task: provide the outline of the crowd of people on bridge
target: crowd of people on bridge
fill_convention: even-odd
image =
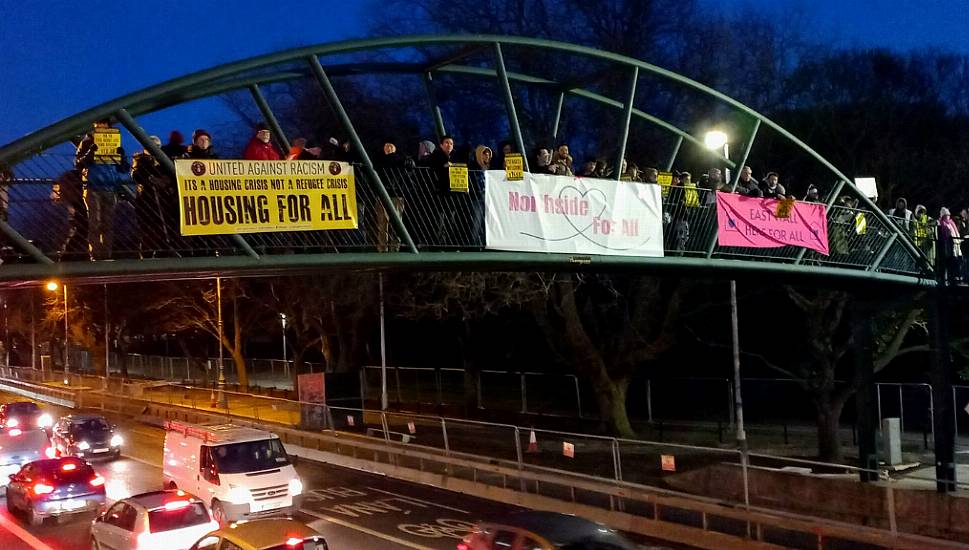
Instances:
[[[51,197],[65,205],[69,216],[67,233],[59,251],[65,259],[108,259],[114,255],[115,211],[122,200],[134,206],[139,253],[143,258],[165,250],[191,248],[179,234],[178,193],[172,177],[147,147],[128,158],[120,147],[110,162],[94,161],[97,148],[92,131],[77,143],[73,169],[57,178]],[[483,243],[483,171],[504,168],[505,156],[518,153],[512,141],[501,141],[494,150],[487,144],[458,146],[452,136],[444,135],[436,143],[428,140],[415,144],[413,157],[403,152],[393,138],[369,155],[398,213],[416,233],[426,236],[425,246],[480,247]],[[749,166],[742,166],[734,178],[717,167],[709,168],[696,178],[689,171],[660,172],[656,167],[642,167],[624,158],[620,165],[600,157],[589,157],[579,164],[575,163],[568,143],[563,142],[554,147],[537,147],[527,159],[531,173],[610,179],[660,185],[664,204],[664,221],[670,249],[681,252],[703,248],[715,235],[715,192],[728,192],[754,197],[822,202],[819,187],[810,184],[799,197],[785,187],[778,172],[769,171],[759,180]],[[969,208],[953,215],[944,206],[934,220],[922,204],[910,211],[904,198],[886,212],[929,258],[942,253],[956,278],[964,276],[963,257],[969,254]],[[249,160],[333,160],[354,163],[363,162],[349,139],[329,139],[319,143],[303,137],[294,138],[288,151],[277,150],[270,127],[261,124],[254,128],[252,137],[240,154],[227,157]],[[390,225],[390,217],[365,178],[358,178],[358,193],[370,196],[358,201],[362,231],[361,245],[375,245],[378,251],[398,251],[400,243]],[[833,253],[848,253],[868,231],[864,212],[857,210],[858,200],[845,193],[830,214],[837,225],[831,236]],[[155,135],[149,138],[169,159],[219,159],[210,132],[197,128],[186,146],[182,133],[172,130],[165,144]],[[448,168],[453,164],[466,164],[471,171],[469,193],[453,193],[448,183]],[[109,126],[108,120],[94,123],[94,131]]]

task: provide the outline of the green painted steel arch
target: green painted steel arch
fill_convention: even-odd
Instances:
[[[12,165],[61,143],[86,130],[94,120],[135,116],[220,93],[265,84],[315,76],[312,65],[318,60],[329,76],[396,73],[422,75],[429,72],[501,79],[506,73],[503,62],[494,69],[457,64],[465,55],[494,47],[500,54],[502,46],[564,52],[607,62],[642,73],[651,74],[703,93],[755,121],[757,126],[770,128],[796,145],[804,152],[830,171],[833,177],[842,182],[838,187],[852,194],[879,224],[879,230],[890,234],[880,251],[863,270],[877,272],[888,251],[898,247],[910,257],[916,268],[910,275],[914,284],[922,284],[933,268],[908,234],[895,224],[855,187],[849,178],[805,143],[773,121],[731,97],[689,78],[638,59],[574,44],[524,37],[484,35],[419,35],[354,40],[296,48],[226,64],[173,79],[120,97],[83,111],[0,147],[0,165]],[[542,86],[614,108],[627,110],[629,114],[656,125],[684,142],[700,146],[701,140],[670,122],[643,111],[626,101],[606,97],[579,86],[567,85],[535,75],[507,72],[507,80],[525,85]],[[359,52],[426,46],[459,46],[467,48],[455,55],[435,63],[386,63],[326,64],[326,57]],[[0,221],[0,228],[43,264],[49,263],[47,256],[30,248],[26,238],[20,243],[16,231]],[[243,239],[238,239],[256,260],[270,263],[273,258],[257,256]],[[293,63],[310,61],[310,68],[305,71],[293,68]],[[383,186],[377,177],[377,186],[382,192]],[[720,156],[724,164],[734,164]],[[714,250],[711,242],[708,260]],[[727,261],[722,259],[709,259],[713,262]],[[794,263],[800,264],[803,254]]]

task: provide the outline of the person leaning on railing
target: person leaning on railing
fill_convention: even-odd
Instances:
[[[944,277],[951,280],[960,280],[962,275],[959,269],[962,255],[961,246],[962,236],[956,222],[952,217],[948,208],[942,207],[940,210],[940,216],[938,222],[939,232],[938,236],[939,246],[938,252],[943,262],[942,268]]]
[[[403,219],[405,204],[403,190],[410,176],[409,171],[415,167],[413,159],[398,152],[394,140],[386,139],[383,145],[382,153],[376,157],[376,166],[380,171],[388,194],[398,215]],[[400,248],[400,238],[396,231],[390,228],[389,217],[388,213],[382,202],[378,200],[376,204],[376,239],[378,252],[397,252]]]

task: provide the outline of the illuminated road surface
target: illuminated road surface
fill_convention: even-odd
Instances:
[[[308,493],[298,518],[324,534],[332,550],[394,550],[398,549],[435,550],[454,550],[459,538],[477,518],[518,509],[513,506],[343,468],[301,460],[297,467]],[[115,461],[94,463],[95,469],[105,477],[109,502],[129,495],[161,488],[161,460],[164,431],[110,413],[107,418],[118,425],[125,439],[124,457]],[[0,550],[25,548],[65,550],[90,549],[90,514],[69,519],[58,525],[50,521],[39,527],[29,527],[0,505]],[[666,543],[645,543],[647,548],[687,548]],[[22,399],[0,392],[0,403]],[[66,415],[64,409],[41,404],[45,409]]]

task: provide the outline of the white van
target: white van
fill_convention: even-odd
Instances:
[[[303,490],[303,485],[288,457],[278,436],[270,432],[231,424],[192,424],[180,422],[167,422],[166,427],[163,470],[165,489],[178,488],[194,494],[209,504],[214,519],[224,526],[228,522],[279,514],[292,515],[298,507],[298,498]]]

